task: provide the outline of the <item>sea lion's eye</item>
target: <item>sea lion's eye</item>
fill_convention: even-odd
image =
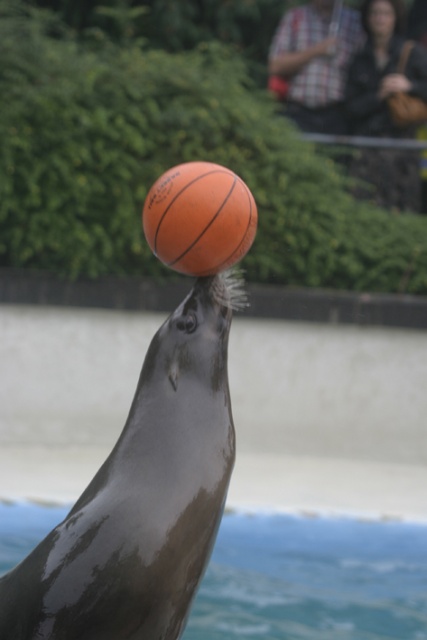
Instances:
[[[195,314],[191,313],[190,313],[186,316],[185,323],[185,331],[188,333],[193,333],[196,329],[198,324],[197,321]]]
[[[188,333],[193,333],[196,329],[198,325],[196,315],[193,313],[188,313],[184,318],[180,318],[177,323],[177,328]]]

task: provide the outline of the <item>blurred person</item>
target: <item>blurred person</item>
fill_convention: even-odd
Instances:
[[[406,13],[404,0],[364,0],[361,9],[362,25],[367,35],[365,46],[353,58],[349,67],[346,88],[346,106],[350,122],[350,132],[355,135],[385,137],[413,138],[417,127],[413,126],[402,128],[393,123],[386,99],[395,92],[408,92],[427,101],[427,52],[418,44],[410,52],[404,73],[396,73],[404,42]],[[375,186],[376,194],[374,200],[378,205],[390,208],[420,210],[420,196],[417,175],[418,158],[414,152],[384,149],[362,151],[351,165],[351,174]],[[364,188],[354,195],[364,198]]]
[[[363,41],[363,33],[358,12],[342,6],[342,2],[331,0],[312,0],[305,5],[291,9],[285,12],[275,33],[270,47],[268,69],[270,76],[285,78],[287,82],[287,89],[284,114],[292,119],[302,131],[335,134],[345,134],[347,130],[344,103],[344,92],[347,67],[352,54],[360,47]]]
[[[403,138],[411,134],[410,130],[402,129],[393,124],[387,102],[387,97],[396,92],[409,92],[427,101],[427,53],[417,44],[410,53],[404,74],[396,73],[402,48],[405,41],[405,5],[403,0],[364,0],[361,11],[362,23],[367,35],[367,40],[363,49],[354,56],[349,67],[346,88],[346,107],[351,119],[351,132],[358,135],[398,135]]]

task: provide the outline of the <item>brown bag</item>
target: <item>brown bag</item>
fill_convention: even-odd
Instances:
[[[403,127],[419,124],[427,121],[427,103],[420,98],[410,95],[405,92],[398,92],[389,96],[387,100],[390,113],[393,122],[396,126]],[[415,44],[411,41],[407,41],[403,46],[398,64],[397,73],[403,74],[405,69],[410,52]]]

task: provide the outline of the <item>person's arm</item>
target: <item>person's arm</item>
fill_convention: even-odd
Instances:
[[[291,76],[297,73],[314,58],[328,55],[336,43],[336,37],[329,37],[301,51],[286,51],[270,57],[268,69],[270,74],[287,76]]]
[[[412,50],[407,65],[407,75],[398,73],[392,73],[385,76],[381,84],[379,94],[380,99],[385,99],[391,95],[399,92],[410,93],[427,101],[427,53],[420,47],[415,46]]]
[[[385,76],[380,86],[378,97],[382,100],[386,99],[394,93],[401,92],[407,93],[413,91],[413,84],[405,75],[396,73],[392,73]]]

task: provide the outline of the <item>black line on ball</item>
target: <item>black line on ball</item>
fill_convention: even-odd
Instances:
[[[159,233],[160,228],[169,210],[177,199],[181,196],[183,192],[196,182],[204,178],[209,175],[217,173],[225,173],[235,177],[233,173],[228,171],[219,169],[215,169],[207,172],[195,178],[185,185],[173,198],[164,211],[159,221],[156,231],[154,239],[154,254],[157,255],[157,241]]]
[[[249,214],[248,223],[245,232],[242,237],[239,243],[233,251],[229,255],[226,259],[221,262],[214,267],[198,274],[200,276],[208,275],[219,272],[223,269],[228,268],[227,263],[231,256],[233,256],[239,249],[245,240],[247,236],[248,231],[251,225],[251,222],[253,215],[252,197],[250,193],[248,188],[243,181],[239,180],[244,187],[247,193],[249,202]]]
[[[192,243],[176,258],[172,261],[166,264],[171,267],[182,259],[198,242],[212,225],[217,218],[220,214],[230,197],[236,185],[237,181],[237,176],[233,176],[234,180],[232,185],[227,195],[218,210],[211,219],[204,229],[200,233]]]

